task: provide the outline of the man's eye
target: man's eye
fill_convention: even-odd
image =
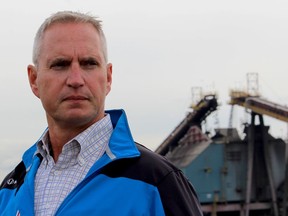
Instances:
[[[70,66],[70,61],[62,60],[58,60],[60,61],[56,61],[51,64],[50,68],[56,70],[66,69],[66,68]]]
[[[89,60],[84,60],[80,62],[81,67],[85,68],[89,68],[87,69],[92,68],[93,68],[99,65],[99,64],[96,60],[88,59]]]

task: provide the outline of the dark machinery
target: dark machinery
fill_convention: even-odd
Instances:
[[[204,97],[186,117],[164,141],[155,151],[158,153],[165,156],[177,166],[182,169],[186,176],[192,181],[199,196],[202,208],[205,215],[218,216],[227,215],[232,216],[236,215],[243,216],[287,216],[287,186],[288,188],[287,167],[286,144],[282,139],[276,139],[269,134],[269,127],[264,125],[263,115],[267,115],[280,120],[288,122],[288,108],[268,101],[256,96],[252,96],[244,92],[231,92],[231,106],[238,105],[243,107],[251,112],[251,122],[245,126],[244,133],[247,135],[242,140],[235,128],[219,128],[215,130],[216,134],[210,138],[201,131],[201,122],[205,120],[207,116],[217,109],[217,100],[214,94]],[[256,125],[255,120],[258,116],[260,124]]]
[[[170,151],[179,145],[178,144],[179,140],[185,135],[191,126],[196,126],[200,128],[201,128],[201,122],[203,122],[207,116],[209,116],[212,112],[216,110],[218,105],[216,95],[212,94],[211,95],[207,95],[202,99],[194,106],[193,107],[193,112],[188,113],[188,114],[185,118],[173,131],[163,142],[156,150],[156,152],[162,155],[165,155]]]

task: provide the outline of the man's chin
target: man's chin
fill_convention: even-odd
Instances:
[[[88,127],[100,119],[102,118],[98,117],[96,116],[98,115],[87,115],[76,113],[71,114],[70,112],[68,116],[67,114],[68,114],[67,112],[66,115],[62,117],[62,124],[67,126],[68,127],[74,126],[75,127]]]

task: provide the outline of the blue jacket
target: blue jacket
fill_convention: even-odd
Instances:
[[[109,149],[92,167],[83,181],[79,183],[65,199],[55,214],[61,216],[97,215],[104,216],[133,216],[152,215],[156,216],[167,215],[187,216],[190,215],[198,216],[202,215],[195,191],[191,185],[183,175],[181,171],[168,162],[167,160],[142,146],[134,143],[124,111],[120,110],[109,111],[114,129],[109,144]],[[40,155],[35,155],[36,145],[34,145],[24,153],[22,162],[5,178],[0,187],[0,216],[30,216],[34,215],[34,178],[42,159]]]

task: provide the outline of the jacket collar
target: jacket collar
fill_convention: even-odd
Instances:
[[[128,123],[127,117],[124,110],[121,109],[117,110],[110,110],[104,111],[110,114],[111,120],[113,127],[113,132],[110,139],[107,151],[106,152],[111,160],[123,158],[127,158],[136,157],[140,155],[140,153],[135,145],[130,129]],[[22,159],[26,167],[31,166],[33,158],[37,155],[35,153],[37,150],[36,144],[40,140],[42,135],[39,140],[31,147],[24,153]],[[45,133],[47,129],[43,132]]]

